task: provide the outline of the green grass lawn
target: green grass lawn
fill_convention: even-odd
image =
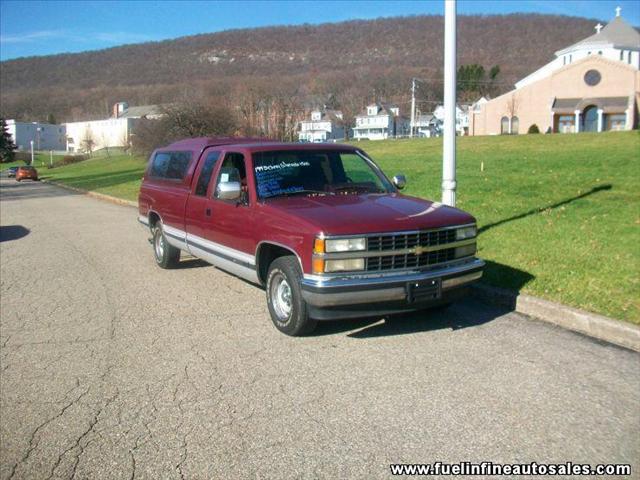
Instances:
[[[489,284],[520,291],[640,324],[640,135],[636,132],[613,132],[601,134],[494,136],[458,138],[458,206],[476,215],[480,229],[479,254],[488,264],[484,281]],[[442,139],[414,139],[359,143],[381,166],[390,177],[399,172],[407,175],[408,183],[404,193],[436,200],[441,199]],[[91,190],[135,201],[146,161],[126,155],[113,155],[58,168],[40,170],[41,175],[83,189]]]
[[[488,261],[485,283],[521,291],[639,324],[640,319],[640,135],[636,132],[611,132],[602,134],[494,136],[457,138],[457,206],[476,215],[481,233],[479,239],[479,256]],[[442,139],[416,139],[379,142],[360,142],[360,146],[372,156],[389,176],[402,172],[409,180],[404,193],[437,200],[441,199]]]
[[[146,160],[139,157],[122,154],[108,156],[104,155],[81,162],[73,164],[50,169],[39,169],[39,173],[42,178],[53,180],[78,188],[94,191],[133,201],[137,200],[141,180],[146,164]]]

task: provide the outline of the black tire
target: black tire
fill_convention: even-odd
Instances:
[[[174,268],[178,265],[180,258],[180,249],[176,248],[168,243],[164,234],[161,221],[158,221],[152,228],[152,243],[155,261],[161,268],[166,269]]]
[[[317,321],[309,317],[307,305],[302,296],[300,284],[302,273],[297,258],[293,256],[284,256],[276,259],[269,265],[266,284],[266,289],[267,302],[271,318],[276,328],[281,332],[290,336],[301,336],[311,333],[317,325]]]

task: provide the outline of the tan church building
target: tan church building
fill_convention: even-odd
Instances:
[[[526,133],[532,125],[536,125],[541,133],[549,132],[560,133],[590,131],[629,130],[638,127],[638,106],[640,102],[640,34],[621,17],[619,7],[614,19],[604,27],[598,24],[594,35],[555,53],[555,59],[515,84],[515,89],[492,100],[482,99],[474,104],[469,112],[469,135],[513,134]]]

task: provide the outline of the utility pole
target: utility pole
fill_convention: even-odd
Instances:
[[[456,0],[445,0],[445,17],[444,42],[445,46],[444,65],[444,123],[443,156],[442,203],[454,207],[456,203]]]
[[[410,131],[410,138],[413,138],[415,122],[415,95],[416,79],[412,77],[412,91],[411,110]]]

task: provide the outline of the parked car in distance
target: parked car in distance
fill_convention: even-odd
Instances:
[[[15,174],[16,181],[26,180],[24,179],[30,179],[36,181],[38,180],[38,173],[35,167],[29,166],[19,166]]]
[[[16,166],[12,166],[14,167],[9,167],[9,168],[3,171],[4,174],[5,172],[8,178],[12,178],[15,177],[18,167]]]
[[[318,320],[351,318],[376,315],[383,316],[448,304],[466,293],[468,285],[482,277],[484,262],[476,257],[476,221],[470,214],[442,204],[401,194],[406,181],[400,174],[390,181],[362,149],[348,145],[284,143],[255,139],[200,138],[180,141],[152,152],[139,193],[139,221],[149,229],[156,263],[163,268],[178,267],[181,252],[187,252],[237,276],[264,287],[270,316],[277,329],[286,334],[296,336],[312,332]],[[208,285],[198,294],[205,295],[216,285]]]

